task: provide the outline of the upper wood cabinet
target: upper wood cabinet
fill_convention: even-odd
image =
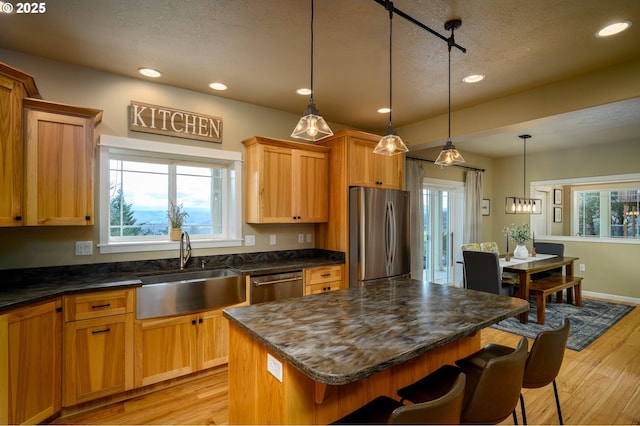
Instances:
[[[242,142],[246,147],[245,212],[246,223],[309,223],[326,222],[328,218],[328,148],[307,144],[260,137],[253,137]]]
[[[39,96],[33,77],[16,69],[0,63],[0,227],[15,226],[23,226],[23,98],[30,96]]]
[[[350,139],[348,147],[349,165],[349,185],[398,189],[402,189],[403,181],[402,182],[403,172],[404,156],[400,155],[388,156],[377,154],[373,152],[377,142],[353,136]]]
[[[60,411],[61,405],[61,303],[59,298],[52,301],[16,309],[0,316],[0,424],[35,424],[43,422]]]
[[[102,111],[93,109],[76,107],[27,98],[24,102],[25,112],[25,159],[26,181],[25,195],[26,207],[26,225],[33,226],[77,225],[94,225],[94,127],[101,121]]]

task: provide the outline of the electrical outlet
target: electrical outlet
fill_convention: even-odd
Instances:
[[[308,233],[307,235],[306,233],[306,242],[308,243],[312,243],[312,234]]]
[[[276,245],[276,235],[274,234],[270,234],[270,240],[269,238],[270,244],[271,245]]]
[[[298,243],[302,244],[303,242],[304,244],[305,239],[305,235],[303,234],[298,234]]]
[[[579,271],[584,272],[586,270],[585,265],[586,264],[579,264]]]
[[[267,371],[272,374],[275,378],[281,382],[283,381],[283,376],[282,363],[270,354],[268,352],[267,357]]]
[[[92,255],[93,253],[93,242],[91,241],[76,241],[75,244],[75,256]]]
[[[245,246],[255,246],[255,235],[245,235]]]

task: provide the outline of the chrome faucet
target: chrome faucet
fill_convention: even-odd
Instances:
[[[179,255],[180,259],[180,269],[183,270],[191,256],[191,248],[189,235],[186,231],[182,231],[180,239],[180,251]]]

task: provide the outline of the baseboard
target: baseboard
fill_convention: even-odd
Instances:
[[[640,298],[635,298],[610,294],[593,292],[586,291],[582,290],[582,295],[586,297],[590,297],[607,300],[612,301],[622,302],[629,303],[637,305],[640,305]]]

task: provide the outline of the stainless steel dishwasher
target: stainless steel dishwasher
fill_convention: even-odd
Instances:
[[[271,301],[278,300],[286,298],[303,296],[303,276],[302,271],[296,271],[284,273],[255,276],[251,276],[250,301],[251,304],[261,303]]]

